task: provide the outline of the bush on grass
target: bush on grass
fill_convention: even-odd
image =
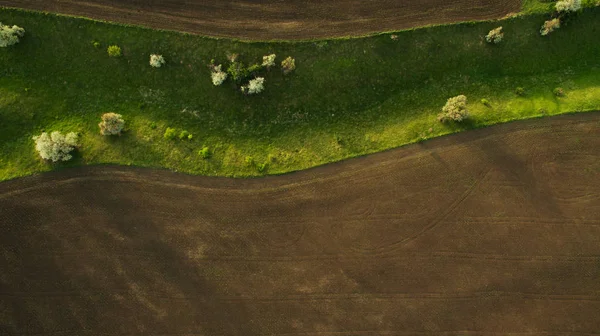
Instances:
[[[222,84],[226,79],[228,75],[224,72],[221,69],[221,65],[217,65],[217,66],[212,65],[211,68],[211,79],[214,86],[218,86]]]
[[[119,46],[115,45],[112,45],[108,47],[107,51],[109,56],[112,57],[120,57],[122,54],[121,49]]]
[[[295,70],[296,66],[295,65],[295,59],[290,56],[283,60],[281,64],[282,70],[284,74],[288,74],[294,70]]]
[[[266,67],[268,69],[276,64],[275,63],[276,54],[271,54],[269,55],[263,56],[263,59],[262,66]]]
[[[183,130],[179,133],[179,136],[178,136],[180,140],[191,140],[193,137],[193,135],[188,132],[189,131]]]
[[[24,36],[25,30],[22,28],[15,25],[11,26],[0,24],[0,47],[6,47],[17,44],[20,40],[19,38]]]
[[[491,30],[486,36],[486,42],[491,43],[495,44],[499,43],[503,40],[504,34],[502,31],[503,27],[498,27],[496,28]]]
[[[561,23],[559,18],[555,18],[551,20],[549,20],[544,22],[540,31],[541,36],[545,36],[557,29],[560,28],[560,23]]]
[[[258,77],[249,81],[248,85],[244,86],[241,87],[241,91],[246,94],[256,94],[262,92],[264,89],[264,78],[262,77]]]
[[[558,0],[555,6],[557,12],[562,13],[575,12],[581,9],[582,5],[580,0]]]
[[[62,161],[69,161],[72,157],[71,153],[78,145],[78,137],[76,133],[72,132],[65,135],[58,131],[55,131],[50,134],[44,132],[40,135],[32,138],[35,142],[35,148],[38,152],[41,158],[45,160],[49,160],[53,162]]]
[[[102,115],[101,120],[102,120],[99,124],[100,130],[101,135],[120,135],[124,127],[125,122],[122,118],[123,115],[110,112]]]
[[[175,139],[177,136],[176,130],[175,128],[167,127],[166,131],[165,129],[164,137],[165,139],[170,140]]]
[[[207,159],[211,157],[210,147],[204,146],[198,153],[203,159]]]
[[[149,64],[153,67],[155,68],[159,68],[166,63],[166,62],[163,56],[162,55],[152,54],[150,56],[150,60]]]
[[[564,89],[559,87],[558,87],[553,90],[554,95],[558,97],[563,97],[565,94]]]
[[[467,97],[463,95],[460,95],[455,97],[450,98],[442,109],[442,113],[438,115],[438,120],[442,122],[453,121],[460,122],[469,117],[467,107]]]
[[[524,96],[525,94],[525,89],[522,87],[517,87],[515,90],[515,94],[518,96]]]

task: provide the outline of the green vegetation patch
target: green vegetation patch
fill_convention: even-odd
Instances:
[[[442,26],[405,31],[365,38],[293,43],[248,43],[117,25],[82,19],[8,9],[0,9],[0,22],[25,28],[26,32],[20,43],[0,50],[0,180],[65,166],[107,163],[160,167],[202,175],[253,176],[283,173],[395,147],[440,135],[511,120],[578,111],[600,109],[600,8],[586,8],[547,37],[540,36],[539,31],[548,14],[537,14],[500,21]],[[279,67],[263,72],[265,90],[257,95],[243,95],[230,79],[215,87],[211,80],[210,60],[229,66],[226,54],[237,53],[244,64],[260,63],[264,55],[277,54],[277,65],[288,56],[294,57],[296,69],[285,77]],[[41,160],[35,150],[32,136],[57,130],[78,133],[80,145],[70,162],[49,164]],[[467,95],[470,119],[462,123],[440,123],[436,118],[449,97]],[[98,124],[106,111],[121,114],[128,124],[120,136],[102,136]],[[485,43],[485,34],[499,26],[503,27],[504,38],[497,46]],[[163,55],[167,61],[159,71],[148,64],[150,54]],[[121,57],[108,57],[107,47],[117,44],[121,49]],[[523,95],[514,94],[517,87],[523,88]],[[561,96],[554,93],[555,88],[562,88]]]

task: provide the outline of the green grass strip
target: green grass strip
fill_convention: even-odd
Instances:
[[[0,22],[26,28],[26,35],[18,45],[0,49],[0,180],[68,166],[109,163],[167,168],[195,174],[242,177],[284,173],[383,150],[441,135],[512,120],[571,112],[600,109],[600,8],[587,8],[549,36],[541,37],[538,31],[549,14],[531,14],[500,21],[439,26],[399,32],[395,41],[387,34],[364,38],[306,42],[249,43],[118,25],[83,19],[9,9],[0,9]],[[266,90],[258,96],[245,96],[234,90],[229,80],[219,87],[212,86],[207,65],[212,59],[225,64],[227,52],[237,52],[245,64],[257,62],[270,52],[278,55],[277,63],[289,55],[296,58],[297,71],[286,77],[276,68],[265,74]],[[52,165],[39,160],[31,137],[43,131],[75,131],[81,134],[82,147],[72,162]],[[473,119],[467,123],[443,125],[435,119],[448,97],[466,94]],[[128,131],[120,137],[103,137],[99,133],[100,114],[110,111],[122,114],[126,120]],[[501,24],[504,28],[505,40],[497,46],[484,43],[485,33]],[[168,126],[193,133],[192,140],[166,140],[162,136]],[[148,65],[151,52],[164,55],[168,63],[158,70]],[[109,58],[105,49],[114,43],[122,47],[123,58]],[[555,97],[552,90],[562,86],[567,96]],[[524,87],[527,93],[522,98],[514,94],[515,87]],[[212,154],[208,158],[198,153],[205,146]],[[479,103],[484,98],[491,102],[491,108]]]

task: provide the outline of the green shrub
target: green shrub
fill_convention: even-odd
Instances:
[[[157,124],[154,122],[153,121],[150,125],[151,130],[152,129],[156,129],[157,128]]]
[[[207,159],[211,157],[212,153],[210,151],[209,147],[205,146],[197,153],[204,159]]]
[[[92,41],[92,45],[96,48],[100,48],[101,44],[97,41]]]
[[[251,74],[257,72],[262,69],[262,66],[258,64],[254,64],[247,68],[248,73]]]
[[[515,90],[515,94],[519,96],[524,96],[525,94],[525,89],[522,87],[517,87]]]
[[[113,46],[109,46],[107,50],[109,56],[112,57],[120,57],[122,54],[121,49],[120,47],[116,45],[111,45]]]
[[[485,98],[481,99],[480,103],[481,101],[481,105],[482,104],[488,107],[491,107],[491,103],[486,99]]]
[[[268,163],[264,162],[266,163],[263,163],[257,166],[257,170],[262,173],[263,172],[267,169],[268,165]]]
[[[164,134],[164,138],[170,140],[175,139],[177,135],[176,134],[176,130],[175,128],[167,127],[167,128]]]
[[[245,65],[241,62],[232,62],[229,67],[228,66],[227,72],[236,83],[239,83],[249,75],[248,69],[243,66]]]
[[[180,140],[191,140],[193,136],[188,131],[184,130],[182,130],[179,134],[179,136],[178,136]]]
[[[564,89],[560,87],[558,87],[553,90],[554,95],[558,97],[563,97],[565,94]]]
[[[246,155],[245,160],[246,165],[251,166],[254,164],[254,160],[252,156],[247,156]]]

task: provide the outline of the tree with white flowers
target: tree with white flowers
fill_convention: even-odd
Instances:
[[[438,120],[442,122],[450,121],[450,120],[459,122],[469,117],[467,107],[467,97],[464,95],[458,95],[460,96],[453,97],[447,100],[447,102],[442,110],[443,112],[438,116]]]
[[[43,132],[41,135],[32,137],[36,144],[36,148],[42,159],[49,160],[53,162],[70,160],[73,156],[69,153],[78,146],[78,138],[76,133],[72,132],[65,135],[57,131],[55,131],[50,134]]]
[[[228,75],[223,71],[221,69],[222,65],[218,65],[216,66],[212,66],[211,76],[212,82],[214,86],[218,86],[222,84],[226,79]]]
[[[4,25],[0,22],[0,47],[7,47],[18,43],[20,37],[23,37],[25,33],[24,29],[15,25],[11,26]]]
[[[575,12],[581,9],[582,5],[580,0],[558,0],[555,6],[556,10],[560,13],[565,12]]]
[[[265,81],[263,77],[258,77],[249,81],[248,85],[244,86],[241,87],[241,91],[244,93],[249,94],[254,94],[262,92],[264,89],[264,81]]]
[[[162,55],[152,54],[150,56],[150,65],[155,68],[159,68],[166,63],[166,62],[163,56]]]
[[[503,40],[504,34],[502,31],[503,27],[498,27],[496,28],[491,30],[486,36],[486,42],[491,43],[495,44],[499,43]]]
[[[275,54],[271,54],[269,55],[263,56],[263,61],[262,66],[264,66],[268,69],[273,66],[275,65],[275,60],[276,56]]]

